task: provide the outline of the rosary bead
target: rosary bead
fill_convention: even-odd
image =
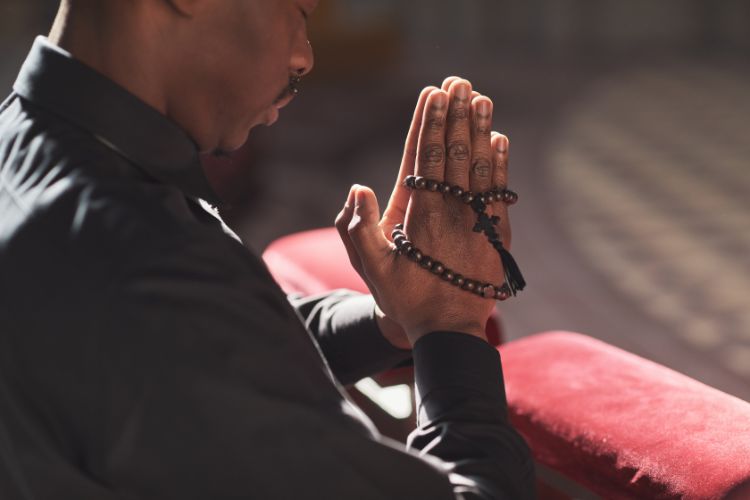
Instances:
[[[398,223],[400,224],[396,224],[394,227],[396,230],[403,231],[404,227],[404,224],[402,223]]]
[[[503,192],[499,191],[496,191],[493,193],[493,197],[495,201],[499,201],[498,202],[503,200]]]
[[[463,285],[462,288],[467,291],[473,292],[476,288],[476,284],[471,280],[465,280]]]
[[[423,256],[423,257],[420,262],[420,265],[424,268],[429,270],[433,266],[433,262],[431,258],[427,256]]]
[[[413,189],[416,187],[415,184],[416,177],[413,175],[408,175],[405,180],[405,184],[407,188]]]
[[[426,183],[426,189],[431,192],[436,192],[438,189],[438,182],[437,182],[433,180],[427,180]]]
[[[427,181],[424,177],[419,176],[415,178],[415,188],[418,189],[424,189],[426,185]]]
[[[400,253],[408,256],[409,252],[414,248],[413,244],[407,240],[399,249]]]
[[[449,269],[446,268],[442,274],[441,278],[447,281],[451,282],[454,280],[455,274],[454,272]]]
[[[474,199],[474,195],[470,192],[465,192],[461,197],[463,202],[468,204],[472,202]]]
[[[451,187],[449,184],[445,183],[440,183],[438,187],[439,192],[440,192],[444,194],[449,194],[451,191]]]
[[[445,268],[443,264],[436,260],[433,264],[432,269],[431,269],[434,274],[438,275],[442,275],[445,270]]]
[[[453,186],[451,189],[451,194],[457,197],[459,197],[463,196],[464,192],[464,190],[458,186]]]
[[[510,292],[509,288],[507,284],[503,284],[495,293],[495,298],[498,300],[503,301],[507,300],[510,296]]]
[[[461,287],[464,285],[465,279],[459,274],[455,274],[452,283],[457,286]]]
[[[395,245],[399,248],[400,248],[408,241],[404,235],[403,234],[399,234],[393,240]]]
[[[518,195],[514,192],[510,190],[506,190],[503,194],[503,201],[508,204],[511,205],[515,204],[518,200]]]
[[[422,253],[419,249],[415,248],[411,248],[408,253],[408,257],[412,260],[418,263],[422,261],[423,255]]]
[[[495,297],[496,291],[495,287],[489,284],[486,284],[482,289],[482,296],[485,298],[490,299],[494,299]]]

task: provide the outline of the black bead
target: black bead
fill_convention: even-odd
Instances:
[[[394,226],[394,229],[401,231],[404,229],[404,225],[403,223],[399,223]]]
[[[414,189],[415,187],[415,181],[416,177],[414,175],[410,175],[406,177],[405,182],[406,187],[409,188]]]
[[[463,202],[468,204],[472,202],[474,199],[474,195],[470,192],[465,192],[462,196],[462,200]]]
[[[431,269],[434,274],[438,275],[442,275],[445,270],[445,268],[443,264],[436,260],[433,264],[432,269]]]
[[[446,281],[450,281],[451,283],[454,279],[455,275],[455,273],[449,269],[446,268],[443,273],[441,277]]]
[[[402,255],[407,255],[408,257],[409,252],[414,248],[413,244],[407,240],[402,246],[400,249],[399,249]]]
[[[475,282],[471,280],[465,280],[465,281],[462,287],[463,289],[471,292],[475,290],[476,286]]]
[[[437,190],[444,194],[449,194],[451,191],[451,187],[449,184],[445,183],[440,183]]]
[[[415,188],[418,189],[424,189],[426,185],[427,181],[424,177],[418,176],[415,180]]]
[[[412,248],[408,253],[409,258],[414,261],[418,263],[422,260],[423,256],[422,252],[418,249],[416,248]]]
[[[453,186],[451,189],[451,194],[457,197],[461,197],[464,193],[464,191],[461,187],[457,186]]]
[[[511,205],[515,204],[518,200],[518,195],[514,192],[510,190],[505,190],[503,194],[503,201],[508,204]]]
[[[399,248],[400,248],[408,241],[406,237],[403,235],[399,235],[394,238],[394,244]]]
[[[426,183],[426,188],[427,190],[432,192],[436,192],[438,188],[438,182],[437,182],[433,180],[427,180]]]
[[[495,201],[499,201],[498,202],[503,200],[503,193],[500,191],[496,191],[493,193],[493,197]]]
[[[455,274],[453,279],[452,282],[453,284],[460,287],[464,285],[465,279],[459,274]]]

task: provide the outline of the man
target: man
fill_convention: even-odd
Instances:
[[[508,422],[498,353],[485,342],[483,327],[495,303],[435,276],[396,252],[395,242],[405,251],[405,237],[388,238],[399,222],[416,245],[469,276],[495,283],[504,275],[497,255],[481,234],[471,232],[476,216],[460,199],[424,190],[408,190],[403,181],[411,173],[481,192],[506,184],[508,141],[490,130],[492,101],[472,92],[469,82],[455,78],[421,93],[396,188],[382,220],[373,191],[355,185],[336,222],[353,264],[367,282],[373,297],[344,292],[288,301],[257,257],[245,249],[203,200],[218,203],[198,163],[198,151],[228,151],[239,147],[256,124],[272,124],[314,62],[305,27],[316,0],[63,0],[49,39],[37,39],[0,116],[0,499],[98,499],[361,498],[376,499],[527,498],[533,495],[533,470],[527,446]],[[340,386],[394,365],[413,355],[420,398],[419,426],[410,437],[408,449],[379,435],[364,415],[346,399]],[[507,209],[501,202],[490,209],[501,217],[502,240],[508,241]]]

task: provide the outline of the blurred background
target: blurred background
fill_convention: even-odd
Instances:
[[[323,0],[309,27],[317,64],[299,96],[273,128],[254,131],[247,146],[229,159],[207,161],[220,178],[234,178],[223,190],[234,201],[224,215],[249,246],[259,252],[275,238],[295,231],[332,225],[352,182],[371,186],[385,205],[399,166],[402,144],[420,88],[457,73],[495,101],[495,128],[511,138],[511,186],[521,194],[521,202],[513,209],[514,253],[531,285],[520,297],[501,306],[509,339],[555,328],[583,332],[673,368],[734,395],[750,401],[750,85],[750,0],[439,0]],[[0,86],[6,94],[35,35],[47,32],[57,4],[52,0],[2,0],[0,7]]]

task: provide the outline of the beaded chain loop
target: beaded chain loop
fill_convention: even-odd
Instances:
[[[509,205],[515,205],[518,201],[518,194],[510,189],[498,187],[494,188],[482,193],[474,193],[459,186],[433,180],[420,176],[408,175],[404,181],[404,185],[408,188],[414,190],[426,190],[432,192],[439,192],[443,194],[450,194],[467,204],[472,204],[476,199],[487,205],[493,202],[503,202]]]
[[[477,216],[477,222],[473,228],[474,232],[483,233],[488,241],[500,256],[505,276],[505,283],[499,287],[474,280],[468,280],[446,268],[440,263],[425,255],[410,242],[403,231],[403,225],[399,224],[394,228],[392,236],[400,254],[404,254],[422,266],[465,290],[487,298],[495,298],[503,301],[525,288],[526,283],[515,260],[503,244],[496,227],[500,222],[500,217],[487,214],[487,206],[495,202],[503,202],[509,205],[517,203],[519,195],[510,189],[497,187],[481,193],[474,193],[459,186],[437,181],[420,176],[408,175],[403,184],[410,190],[423,190],[453,196],[471,207]],[[451,276],[450,280],[445,277],[446,272]]]
[[[494,285],[477,280],[466,278],[450,269],[440,262],[425,254],[409,240],[403,230],[403,224],[397,224],[392,232],[393,241],[396,246],[399,255],[404,255],[417,264],[441,278],[445,281],[466,291],[484,298],[505,301],[512,295],[508,284]]]

